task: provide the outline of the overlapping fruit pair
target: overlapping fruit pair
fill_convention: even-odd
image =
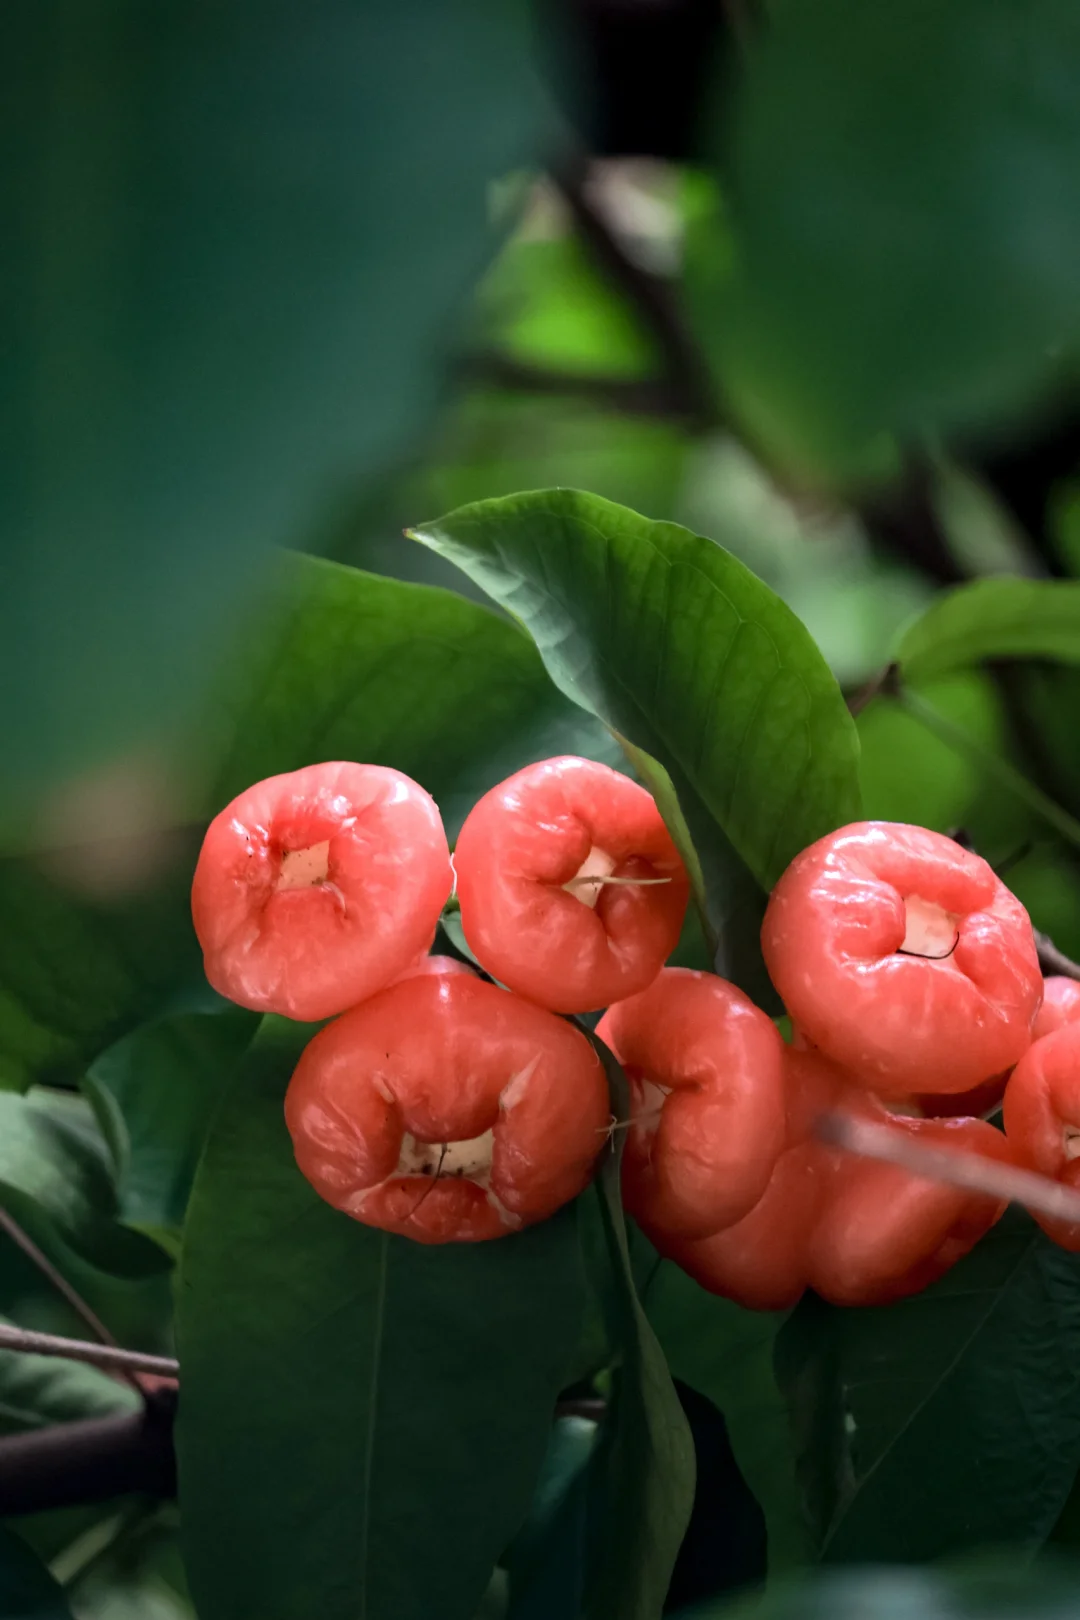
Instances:
[[[1080,1021],[1080,987],[1043,986],[1027,913],[984,862],[937,833],[877,822],[843,829],[798,856],[772,894],[762,934],[766,964],[795,1024],[793,1045],[738,988],[713,975],[663,967],[679,938],[689,892],[684,868],[650,795],[623,776],[591,761],[562,757],[527,768],[487,794],[464,822],[452,863],[437,806],[420,786],[394,770],[337,761],[260,782],[224,809],[208,829],[193,883],[193,914],[211,984],[240,1005],[326,1025],[305,1048],[284,1107],[299,1166],[323,1198],[358,1220],[429,1243],[491,1239],[546,1217],[585,1187],[612,1125],[603,1068],[587,1034],[564,1016],[608,1007],[597,1032],[624,1065],[634,1102],[624,1161],[624,1202],[659,1249],[716,1292],[763,1309],[792,1303],[808,1285],[839,1303],[876,1303],[917,1291],[966,1253],[1003,1211],[995,1200],[844,1153],[817,1139],[818,1116],[836,1108],[984,1158],[1025,1162],[1067,1181],[1073,1164],[1069,1119],[1080,1116]],[[462,933],[490,983],[462,962],[428,954],[455,878]],[[1003,1133],[979,1117],[999,1101],[1010,1071]],[[1080,1248],[1080,1228],[1051,1234]]]

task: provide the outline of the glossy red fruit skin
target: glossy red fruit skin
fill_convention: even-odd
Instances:
[[[782,1074],[785,1047],[775,1025],[737,987],[711,974],[668,967],[643,992],[608,1009],[596,1032],[621,1061],[631,1088],[634,1120],[624,1148],[622,1183],[625,1207],[654,1230],[700,1238],[742,1218],[762,1196],[784,1144],[785,1110]]]
[[[263,780],[239,795],[216,816],[206,833],[192,883],[192,914],[210,985],[240,1006],[314,1022],[338,1013],[391,983],[429,945],[454,879],[438,807],[424,789],[400,772],[373,765],[332,762]],[[309,886],[280,887],[289,854],[326,845],[326,878]]]
[[[1006,1203],[941,1182],[920,1178],[896,1166],[831,1150],[831,1184],[823,1200],[807,1248],[807,1280],[817,1293],[832,1303],[851,1306],[889,1304],[922,1291],[965,1256],[1005,1212]],[[921,1144],[949,1149],[960,1155],[978,1155],[998,1163],[1015,1163],[1015,1155],[1004,1135],[983,1120],[971,1118],[923,1119],[892,1115],[882,1105],[852,1089],[842,1104],[856,1115],[892,1126]]]
[[[475,970],[467,963],[457,958],[424,953],[415,960],[392,982],[397,983],[407,979],[426,976],[461,976],[476,977]]]
[[[818,841],[796,858],[775,887],[762,927],[762,947],[772,980],[791,1015],[815,1047],[853,1074],[868,1090],[891,1097],[965,1091],[1010,1068],[1027,1048],[1043,988],[1028,913],[982,859],[940,834],[896,823],[856,823]],[[915,898],[938,905],[955,918],[956,944],[949,956],[939,959],[901,953],[906,931],[905,901]]]
[[[1001,1106],[1011,1071],[1007,1071],[968,1091],[957,1094],[925,1094],[915,1099],[926,1117],[986,1117]],[[1051,976],[1044,981],[1043,1001],[1035,1017],[1032,1030],[1032,1043],[1070,1022],[1080,1021],[1080,983],[1062,976]]]
[[[902,1130],[917,1140],[1012,1163],[1015,1156],[1003,1135],[981,1120],[929,1120],[895,1116],[816,1052],[788,1047],[785,1059],[787,1129],[784,1147],[762,1199],[739,1222],[696,1241],[676,1236],[640,1221],[655,1246],[709,1290],[752,1310],[790,1309],[809,1287],[836,1305],[885,1305],[920,1291],[954,1265],[1001,1216],[1003,1203],[917,1177],[893,1166],[857,1158],[816,1139],[815,1125],[822,1113],[840,1110]]]
[[[486,794],[468,815],[453,852],[463,933],[478,961],[493,977],[540,1005],[564,1014],[606,1007],[647,987],[678,942],[689,894],[684,867],[651,796],[630,779],[601,764],[567,755],[525,768]],[[577,874],[593,848],[603,849],[616,862],[612,876],[664,880],[651,886],[609,885],[601,888],[594,909],[563,886]]]
[[[1067,1022],[1033,1043],[1010,1077],[1003,1104],[1004,1128],[1020,1163],[1070,1188],[1080,1189],[1080,1022]],[[1080,1224],[1032,1211],[1033,1217],[1054,1242],[1072,1252],[1080,1252]]]
[[[1080,983],[1063,976],[1049,976],[1044,982],[1043,1000],[1034,1022],[1032,1035],[1034,1042],[1068,1023],[1080,1021]]]
[[[927,1093],[919,1095],[914,1101],[925,1118],[984,1118],[1000,1109],[1010,1071],[995,1076],[970,1090],[958,1093]]]
[[[322,1198],[358,1221],[429,1244],[493,1240],[545,1218],[583,1190],[607,1138],[610,1116],[606,1079],[597,1055],[584,1034],[543,1009],[469,974],[424,973],[402,980],[324,1027],[305,1048],[287,1090],[285,1114],[299,1168]],[[443,1144],[475,1142],[491,1131],[488,1167],[478,1173],[419,1174],[408,1167],[410,1141],[433,1145],[436,1160]]]
[[[784,1310],[795,1306],[808,1286],[808,1245],[835,1173],[835,1155],[813,1137],[816,1117],[832,1108],[846,1087],[835,1068],[817,1055],[794,1048],[785,1052],[785,1132],[783,1146],[763,1196],[741,1220],[698,1241],[671,1236],[642,1223],[657,1249],[680,1266],[705,1289],[753,1310]]]

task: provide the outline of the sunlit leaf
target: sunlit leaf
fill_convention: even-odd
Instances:
[[[529,629],[559,689],[634,745],[637,765],[654,758],[672,782],[690,833],[708,865],[709,846],[732,847],[765,887],[770,887],[795,853],[821,834],[857,816],[857,738],[836,683],[804,627],[767,587],[721,547],[673,524],[655,522],[595,497],[569,490],[552,490],[476,503],[413,531],[417,539],[448,557]]]

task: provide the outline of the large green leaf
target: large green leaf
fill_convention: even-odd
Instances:
[[[781,1331],[777,1364],[795,1416],[804,1484],[819,1548],[826,1559],[846,1562],[923,1561],[999,1542],[1037,1544],[1050,1534],[1080,1465],[1080,1410],[1076,1398],[1076,1368],[1080,1352],[1080,1266],[1075,1258],[1050,1244],[1024,1215],[1007,1217],[949,1276],[921,1295],[892,1306],[869,1310],[838,1310],[808,1296]]]
[[[543,119],[530,62],[527,8],[510,0],[407,0],[388,9],[335,0],[304,8],[218,7],[163,0],[152,11],[132,0],[85,8],[60,0],[18,0],[8,13],[1,103],[11,123],[3,205],[7,223],[4,411],[9,447],[1,548],[8,573],[0,602],[0,690],[20,696],[5,713],[5,787],[40,791],[41,776],[159,733],[201,669],[210,637],[226,637],[267,546],[300,541],[347,483],[395,455],[431,409],[454,312],[491,248],[486,189],[493,178],[530,161]]]
[[[615,1130],[595,1184],[612,1283],[602,1291],[610,1313],[609,1332],[620,1356],[613,1399],[597,1459],[602,1500],[598,1515],[594,1564],[585,1587],[587,1620],[659,1620],[694,1499],[695,1463],[693,1439],[661,1347],[637,1294],[620,1191],[621,1158],[626,1133]],[[616,1119],[625,1120],[630,1112],[625,1076],[600,1042],[595,1042],[609,1076]]]
[[[775,1339],[784,1319],[779,1313],[750,1312],[706,1292],[675,1265],[663,1262],[644,1295],[648,1314],[674,1375],[712,1401],[724,1416],[733,1450],[743,1477],[766,1514],[770,1569],[775,1572],[803,1563],[809,1551],[809,1537],[797,1488],[794,1443],[787,1410],[772,1367]],[[714,1511],[723,1514],[726,1505],[718,1501]]]
[[[225,1003],[212,1012],[176,1014],[140,1028],[105,1051],[90,1068],[83,1083],[113,1153],[117,1186],[118,1214],[126,1224],[175,1238],[182,1227],[195,1169],[213,1115],[221,1099],[229,1075],[258,1026],[258,1016]]]
[[[192,753],[211,762],[203,798],[215,810],[255,780],[320,759],[351,758],[393,766],[414,776],[436,797],[452,836],[472,805],[496,780],[547,751],[609,752],[602,730],[555,691],[532,644],[514,626],[488,609],[440,588],[405,584],[316,559],[290,557],[283,562],[271,599],[250,634],[240,637],[220,669]]]
[[[451,833],[486,788],[530,760],[563,751],[602,754],[611,746],[601,727],[556,692],[527,636],[489,610],[443,590],[402,584],[342,566],[294,557],[282,562],[269,593],[236,631],[230,653],[210,678],[200,720],[173,762],[191,792],[187,812],[198,824],[256,779],[322,759],[345,758],[391,765],[418,777],[440,802]],[[81,1064],[171,1002],[175,985],[203,981],[188,910],[188,891],[198,845],[197,833],[182,844],[151,888],[135,896],[91,902],[29,860],[0,859],[0,1084],[24,1085],[33,1077],[79,1074]]]
[[[705,314],[722,327],[726,386],[762,428],[806,454],[855,452],[884,428],[908,435],[1011,414],[1057,371],[1080,335],[1074,268],[1080,255],[1080,204],[1073,179],[1080,164],[1080,111],[1073,89],[1080,74],[1080,14],[1069,0],[897,0],[883,9],[854,0],[778,4],[751,55],[735,114],[727,123],[737,266],[734,295],[723,289]]]
[[[73,890],[37,859],[0,856],[0,1087],[23,1088],[33,1080],[77,1079],[84,1061],[161,1004],[171,983],[201,977],[199,958],[189,919],[188,893],[198,847],[198,836],[186,836],[168,870],[157,874],[136,893],[110,899]]]
[[[729,842],[764,886],[769,888],[796,853],[818,836],[858,815],[857,736],[837,685],[806,630],[775,594],[723,548],[676,525],[654,522],[599,498],[568,490],[551,490],[476,503],[413,531],[416,538],[453,561],[528,627],[557,686],[635,746],[638,768],[655,759],[673,784],[691,835],[699,847]]]
[[[1000,576],[971,582],[940,596],[903,634],[896,653],[905,674],[915,679],[925,679],[985,660],[1007,658],[1049,659],[1072,664],[1080,663],[1080,582],[1036,580]]]
[[[8,1529],[0,1527],[0,1620],[73,1620],[62,1589],[29,1549]]]
[[[181,1273],[179,1327],[183,1390],[177,1433],[187,1564],[200,1620],[228,1620],[252,1612],[266,1620],[412,1620],[469,1620],[481,1601],[493,1565],[525,1517],[550,1434],[554,1404],[575,1350],[584,1296],[573,1205],[539,1226],[493,1243],[429,1248],[363,1227],[322,1203],[296,1169],[281,1109],[285,1086],[307,1032],[269,1019],[247,1058],[214,1126],[191,1200]]]

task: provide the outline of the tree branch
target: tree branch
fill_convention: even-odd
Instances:
[[[110,1339],[108,1343],[100,1344],[48,1334],[0,1323],[0,1349],[68,1359],[105,1369],[147,1374],[157,1379],[177,1379],[180,1364],[174,1359],[120,1348]]]
[[[134,1493],[166,1498],[176,1493],[176,1465],[172,1439],[175,1392],[160,1393],[138,1412],[57,1425],[0,1440],[0,1516],[19,1515],[107,1500]]]
[[[683,420],[688,414],[676,388],[667,380],[650,378],[634,379],[573,372],[532,365],[495,353],[481,353],[461,359],[458,369],[466,381],[476,381],[502,388],[540,396],[572,397],[628,415]]]
[[[0,1227],[16,1246],[20,1249],[75,1313],[96,1336],[102,1345],[117,1350],[116,1341],[107,1327],[69,1281],[55,1266],[10,1213],[0,1205]],[[130,1366],[114,1363],[119,1375],[141,1393],[146,1393],[142,1382]]]
[[[859,504],[859,514],[870,538],[878,547],[912,564],[941,585],[952,585],[962,582],[966,576],[953,554],[935,504],[932,470],[922,458],[910,454],[906,457],[902,476],[898,483],[869,492]]]
[[[822,1115],[817,1122],[816,1133],[821,1140],[860,1156],[890,1163],[920,1177],[941,1182],[1004,1201],[1019,1203],[1024,1207],[1058,1219],[1080,1223],[1080,1192],[1039,1173],[966,1152],[914,1141],[908,1132],[895,1126],[860,1120],[839,1110]]]
[[[899,697],[901,688],[900,665],[894,662],[886,666],[875,674],[861,687],[847,698],[847,708],[854,718],[877,696]]]
[[[693,336],[682,317],[671,284],[633,262],[613,229],[590,199],[587,192],[588,160],[578,155],[553,168],[552,178],[570,208],[578,232],[600,267],[638,315],[659,350],[668,384],[681,414],[700,427],[716,426],[718,415],[712,380]]]
[[[1080,981],[1080,966],[1062,952],[1048,935],[1038,930],[1034,930],[1036,947],[1040,966],[1044,976],[1057,975],[1076,981]]]

